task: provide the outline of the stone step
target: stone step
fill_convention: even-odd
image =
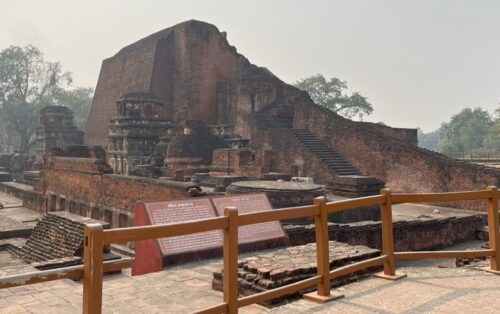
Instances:
[[[340,156],[335,156],[329,155],[331,156],[327,156],[320,158],[322,162],[328,162],[339,163],[337,162],[347,163],[347,161],[343,158]]]
[[[333,151],[325,149],[311,149],[310,151],[315,153],[319,156],[320,155],[322,155],[326,158],[330,157],[335,158],[342,158],[341,155],[338,154],[333,152]]]
[[[349,169],[338,167],[333,167],[329,166],[329,169],[334,170],[336,172],[345,172],[354,173],[358,173],[360,172],[356,169]]]
[[[286,118],[273,115],[271,111],[275,108],[276,104],[274,104],[266,107],[257,114],[258,119],[263,123],[266,128],[278,131],[283,131],[290,134],[302,145],[310,152],[320,159],[323,164],[338,175],[356,175],[361,174],[358,169],[345,160],[342,156],[317,137],[312,133],[306,129],[293,129],[293,120]]]
[[[303,145],[319,146],[327,148],[329,148],[328,146],[321,142],[315,141],[306,141],[298,139]]]
[[[360,173],[356,170],[358,169],[353,169],[337,168],[330,168],[337,172],[343,172],[356,173]]]
[[[329,148],[315,148],[310,150],[316,152],[314,153],[329,154],[329,156],[337,157],[341,157],[339,156],[341,155],[333,151]]]
[[[337,169],[342,170],[358,170],[354,167],[349,165],[350,164],[344,163],[342,164],[326,164],[328,167]]]
[[[324,163],[327,165],[333,167],[347,169],[356,169],[355,167],[346,162],[342,162],[344,163]]]
[[[312,151],[319,152],[327,152],[333,154],[331,155],[335,154],[331,149],[327,147],[313,146],[303,145],[307,148]]]

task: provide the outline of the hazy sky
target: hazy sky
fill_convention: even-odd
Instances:
[[[371,0],[321,1],[270,1],[152,1],[94,1],[86,0],[44,1],[0,0],[0,50],[12,45],[33,44],[42,50],[50,61],[60,61],[65,69],[73,73],[75,85],[95,87],[102,60],[115,54],[120,48],[152,33],[188,19],[198,19],[214,24],[222,31],[227,31],[229,41],[254,64],[267,67],[280,78],[290,83],[319,72],[328,77],[335,76],[347,81],[351,91],[360,91],[374,106],[374,113],[365,120],[384,123],[397,127],[420,127],[429,132],[467,106],[479,106],[493,111],[500,101],[500,1],[438,1],[375,1]]]

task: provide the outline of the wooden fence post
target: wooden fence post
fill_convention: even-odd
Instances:
[[[494,186],[489,186],[487,189],[493,194],[488,198],[487,205],[488,224],[489,242],[490,249],[494,251],[494,255],[490,259],[490,267],[486,270],[500,274],[500,238],[499,223],[498,200],[498,189]]]
[[[84,227],[84,252],[83,295],[83,314],[100,314],[102,310],[102,287],[103,265],[103,229],[101,224],[91,224]]]
[[[224,209],[224,214],[228,219],[228,227],[224,229],[223,248],[223,299],[226,304],[227,302],[227,313],[232,314],[238,313],[238,212],[236,208],[232,207],[229,207]]]
[[[386,259],[384,263],[384,272],[375,274],[375,276],[386,279],[395,280],[402,278],[406,276],[405,274],[396,274],[395,269],[394,246],[393,232],[392,211],[392,200],[391,193],[390,189],[385,188],[381,190],[381,195],[385,196],[385,202],[381,204],[382,238],[382,250],[384,255],[386,255]]]
[[[320,210],[319,214],[314,217],[317,254],[317,274],[322,277],[317,286],[317,291],[306,294],[303,297],[308,300],[320,303],[322,303],[343,297],[343,294],[332,294],[330,291],[331,287],[330,278],[329,247],[328,220],[326,201],[325,197],[319,197],[314,199],[314,205],[318,206]]]

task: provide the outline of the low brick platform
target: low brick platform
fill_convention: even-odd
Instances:
[[[315,276],[317,271],[316,266],[316,243],[309,244],[271,251],[251,257],[239,262],[239,293],[246,296],[280,287]],[[380,255],[380,251],[363,246],[352,246],[344,243],[333,241],[329,241],[330,253],[330,269],[336,268]],[[370,269],[358,272],[339,278],[332,282],[333,286],[337,286],[360,279],[380,269],[380,267],[375,267]],[[264,305],[274,305],[286,300],[299,298],[303,293],[315,290],[314,286],[312,289],[285,296],[269,301]],[[223,291],[222,276],[222,272],[214,272],[214,277],[212,281],[212,289],[219,291]]]
[[[267,194],[274,208],[292,207],[294,206],[309,205],[313,203],[313,198],[326,195],[323,186],[314,184],[293,182],[282,181],[243,181],[239,182],[234,182],[226,188],[227,194],[235,194],[262,193]]]
[[[226,188],[226,194],[231,195],[239,194],[262,193],[266,193],[274,209],[275,208],[281,208],[308,205],[314,204],[313,203],[314,198],[325,195],[325,190],[323,186],[309,183],[304,183],[281,181],[243,181],[239,182],[234,182]],[[285,224],[294,223],[300,224],[312,222],[312,218],[308,217],[303,218],[281,221]]]
[[[327,189],[331,191],[335,194],[348,197],[360,197],[372,195],[377,195],[384,186],[384,182],[381,181],[373,177],[361,175],[346,175],[342,176],[337,176],[332,179],[327,185]]]
[[[5,182],[12,181],[12,178],[10,174],[6,172],[2,171],[0,171],[0,182]]]
[[[3,202],[7,200],[8,207],[0,209],[0,242],[2,239],[25,238],[30,236],[31,232],[40,216],[37,212],[32,211],[26,208],[19,206],[14,206],[19,204],[16,199],[0,192],[0,201]]]
[[[394,222],[393,222],[395,246],[395,251],[427,250],[438,249],[466,241],[477,239],[485,224],[485,214],[477,212],[433,206],[412,204],[398,204],[393,207]],[[363,221],[351,223],[328,223],[329,239],[344,242],[353,245],[363,245],[377,249],[381,249],[381,221]],[[315,232],[314,225],[285,225],[284,227],[289,237],[289,245],[301,245],[315,241]],[[437,209],[439,213],[433,213]]]
[[[35,210],[42,213],[45,212],[45,199],[42,193],[34,190],[33,186],[27,184],[16,182],[0,182],[0,191],[13,196],[17,198],[22,200],[22,205],[30,209]]]

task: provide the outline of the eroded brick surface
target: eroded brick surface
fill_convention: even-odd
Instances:
[[[250,295],[261,292],[284,286],[315,276],[317,271],[316,266],[316,243],[310,243],[310,244],[269,251],[264,254],[256,254],[255,256],[249,257],[239,262],[238,274],[239,278],[238,284],[240,294],[245,295]],[[333,241],[329,241],[330,270],[336,268],[378,256],[380,251],[363,246],[358,245],[354,246],[339,242]],[[342,285],[359,279],[367,276],[371,273],[381,269],[377,266],[338,278],[333,285]],[[294,294],[273,299],[266,303],[266,305],[277,304],[284,301],[289,301],[301,297],[302,294],[313,290],[308,289]],[[212,284],[212,288],[219,291],[223,291],[223,276],[222,272],[215,272]]]

